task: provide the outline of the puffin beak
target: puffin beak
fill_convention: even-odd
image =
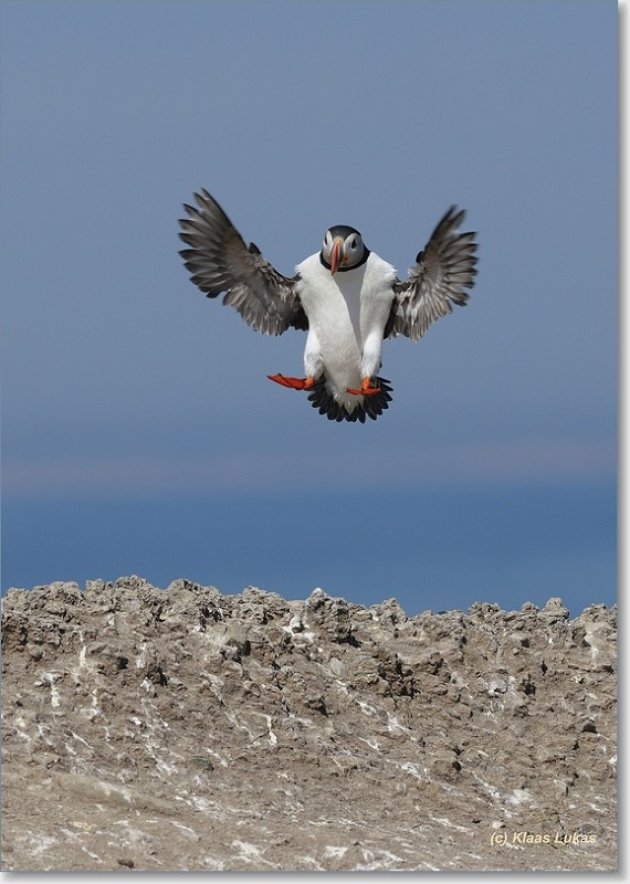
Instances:
[[[331,275],[335,274],[342,260],[343,248],[343,240],[340,238],[336,238],[331,251],[330,264]]]

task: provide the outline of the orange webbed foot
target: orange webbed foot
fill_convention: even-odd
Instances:
[[[378,394],[382,391],[380,387],[373,386],[369,377],[363,379],[359,389],[353,388],[346,388],[349,393],[353,395],[373,396]]]
[[[269,379],[285,387],[297,390],[306,390],[311,389],[315,384],[313,377],[300,378],[292,377],[288,377],[281,374],[267,375]]]

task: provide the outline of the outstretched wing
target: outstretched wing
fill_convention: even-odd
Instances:
[[[464,305],[470,297],[465,290],[473,287],[477,264],[475,232],[458,233],[458,229],[465,216],[465,211],[452,206],[437,225],[425,249],[419,253],[406,281],[396,280],[393,286],[395,294],[389,319],[383,337],[394,337],[401,333],[415,342],[422,337],[433,322],[452,311],[452,304]]]
[[[265,334],[280,335],[290,327],[307,330],[308,323],[295,287],[299,277],[288,278],[276,271],[252,242],[248,247],[221,207],[206,190],[202,189],[200,193],[194,195],[199,208],[187,205],[183,206],[190,217],[180,220],[180,238],[190,247],[180,252],[193,281],[208,297],[213,298],[224,292],[223,304],[234,307],[251,327]]]

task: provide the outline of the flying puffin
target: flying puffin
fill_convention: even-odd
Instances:
[[[452,206],[441,219],[405,281],[399,280],[396,269],[367,248],[360,233],[353,227],[338,224],[326,231],[321,249],[297,265],[294,277],[285,277],[268,262],[254,243],[247,245],[215,199],[204,188],[195,197],[198,207],[183,205],[189,217],[180,221],[180,238],[190,247],[180,252],[193,283],[211,299],[224,292],[223,303],[234,307],[253,329],[269,335],[280,335],[290,327],[307,332],[303,379],[276,374],[267,377],[286,388],[308,391],[310,403],[329,419],[365,422],[366,418],[376,419],[389,405],[392,386],[380,376],[382,340],[402,334],[417,342],[434,321],[452,311],[452,304],[465,305],[476,274],[475,232],[457,232],[466,212]]]

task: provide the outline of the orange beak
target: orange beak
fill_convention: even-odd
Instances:
[[[331,251],[330,263],[331,275],[335,274],[342,260],[343,242],[340,238],[336,238]]]

